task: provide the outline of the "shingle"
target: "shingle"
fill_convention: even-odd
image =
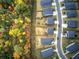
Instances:
[[[65,0],[63,1],[67,3],[72,2],[77,2],[77,0]]]
[[[47,34],[52,35],[54,33],[54,29],[52,28],[48,28],[47,30]]]
[[[71,44],[66,47],[66,50],[70,52],[70,53],[79,51],[79,44],[73,43]]]
[[[67,17],[69,18],[73,17],[77,17],[77,12],[73,10],[69,11],[67,11]]]
[[[54,24],[54,21],[52,17],[47,17],[46,20],[48,25],[50,25]]]
[[[74,2],[71,2],[67,3],[63,3],[65,4],[65,8],[68,9],[73,10],[71,9],[76,9],[76,4]]]
[[[67,38],[75,38],[76,32],[74,31],[67,31]]]
[[[51,7],[52,5],[52,1],[50,0],[41,0],[41,6],[44,7]]]
[[[54,51],[54,49],[52,48],[46,48],[48,49],[41,50],[41,55],[43,58],[52,56]]]
[[[44,45],[51,45],[52,43],[53,40],[54,42],[53,38],[41,38],[41,44]]]
[[[49,8],[45,9],[43,9],[43,16],[52,16],[53,14],[53,9]]]
[[[69,20],[68,23],[68,27],[71,28],[77,28],[78,26],[78,22],[74,20]]]
[[[73,59],[79,59],[79,52],[75,54],[72,58]]]

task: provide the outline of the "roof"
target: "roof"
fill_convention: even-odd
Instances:
[[[51,8],[46,8],[48,9],[43,9],[43,16],[52,16],[53,14],[53,9]]]
[[[75,20],[69,20],[68,23],[68,27],[71,28],[76,28],[78,26],[78,22]]]
[[[52,35],[54,33],[54,29],[52,28],[48,28],[47,30],[47,34]]]
[[[54,24],[54,21],[52,17],[47,17],[46,20],[48,25],[50,25]]]
[[[41,55],[44,59],[44,57],[48,57],[53,55],[54,49],[52,48],[46,48],[48,49],[41,50]]]
[[[76,9],[76,4],[73,2],[67,2],[69,3],[64,3],[66,9],[71,9],[69,10]]]
[[[72,2],[77,2],[77,0],[65,0],[63,1],[67,3]]]
[[[75,38],[76,32],[74,31],[67,31],[67,38]]]
[[[73,59],[79,59],[79,52],[75,54],[72,58]]]
[[[67,51],[72,52],[77,52],[79,49],[79,44],[73,43],[71,44],[66,47],[66,49]]]
[[[41,38],[41,44],[44,45],[48,45],[52,44],[52,41],[54,41],[53,38]]]
[[[52,1],[50,0],[41,0],[41,3],[40,3],[42,7],[51,7],[52,5]]]
[[[69,18],[73,17],[77,17],[77,12],[74,10],[70,10],[72,11],[67,11],[67,17]]]

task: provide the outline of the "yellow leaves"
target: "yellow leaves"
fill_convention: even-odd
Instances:
[[[7,5],[7,7],[8,9],[3,11],[7,12],[5,11],[9,10],[9,14],[8,12],[3,14],[0,14],[1,19],[2,17],[1,21],[7,21],[5,23],[3,22],[7,27],[9,29],[5,29],[4,30],[4,25],[1,25],[3,28],[1,28],[0,33],[1,31],[0,35],[1,33],[0,37],[2,41],[3,40],[2,44],[0,40],[0,47],[4,47],[2,48],[4,49],[7,51],[9,51],[9,45],[10,47],[12,43],[13,44],[12,47],[14,48],[12,56],[13,54],[14,58],[15,59],[22,59],[19,57],[23,54],[24,56],[25,52],[26,47],[27,49],[27,50],[26,50],[28,54],[29,48],[28,50],[29,47],[29,43],[30,45],[29,40],[30,40],[29,37],[30,39],[30,34],[29,30],[28,29],[29,29],[29,25],[31,21],[30,22],[30,18],[28,18],[27,14],[29,15],[30,12],[27,11],[31,9],[27,9],[30,7],[26,5],[24,1],[25,0],[13,0],[14,2],[13,1],[11,5]],[[3,8],[3,6],[4,5],[0,4],[0,8]],[[21,13],[20,15],[20,11],[18,10],[22,10]],[[27,31],[28,31],[29,32],[25,32],[23,31]],[[25,47],[25,50],[24,47],[23,49],[24,45]],[[27,28],[27,30],[26,30],[26,26]],[[8,49],[5,49],[6,47]],[[26,42],[26,46],[25,45],[25,44]],[[26,13],[24,13],[25,11]],[[10,24],[7,24],[8,23]],[[26,39],[27,38],[29,39]],[[18,42],[15,42],[16,41]]]
[[[23,23],[23,28],[24,28],[29,25],[26,23],[24,25]]]
[[[17,28],[13,29],[12,28],[9,32],[9,35],[13,35],[11,36],[18,35],[20,32],[21,31]]]
[[[23,0],[15,0],[16,5],[17,4],[21,4],[24,3]]]
[[[23,21],[21,20],[19,20],[19,23],[23,23]]]
[[[23,21],[22,18],[19,17],[18,19],[18,23],[21,23],[22,25]]]
[[[23,24],[23,20],[20,16],[18,19],[14,19],[14,21],[17,25],[18,22],[19,24]]]
[[[20,57],[19,53],[15,52],[13,54],[14,59],[20,59]]]
[[[3,46],[1,45],[0,45],[1,48]]]
[[[11,43],[8,39],[6,42],[5,40],[5,43],[4,47],[7,47],[11,45]]]
[[[10,30],[9,33],[9,35],[13,35],[13,30]]]
[[[23,32],[22,34],[25,35],[27,33]]]
[[[17,25],[18,21],[17,18],[16,20],[15,18],[14,21]]]
[[[24,31],[20,32],[22,31],[18,28],[12,28],[11,30],[10,28],[9,35],[12,36],[18,36],[18,37],[23,35],[27,35],[26,34]]]
[[[17,35],[19,38],[21,35],[20,31]]]
[[[27,23],[30,23],[32,21],[27,17],[25,18]]]
[[[21,43],[24,41],[21,39],[18,41]]]
[[[6,41],[5,44],[5,45],[10,46],[11,42],[10,41]]]

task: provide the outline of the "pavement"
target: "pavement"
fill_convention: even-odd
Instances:
[[[60,9],[59,0],[55,0],[57,10],[58,16],[57,14],[58,18],[58,29],[57,42],[57,50],[58,54],[61,59],[67,59],[63,51],[62,46],[62,27],[63,29],[62,24],[63,23],[62,20],[63,20],[62,17],[61,10]]]

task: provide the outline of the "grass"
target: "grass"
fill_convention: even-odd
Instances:
[[[55,59],[53,58],[58,59],[59,59],[57,55],[57,53],[55,53],[51,56],[50,57],[42,58],[41,54],[40,53],[41,49],[37,50],[36,49],[36,54],[35,54],[37,57],[37,59]]]

